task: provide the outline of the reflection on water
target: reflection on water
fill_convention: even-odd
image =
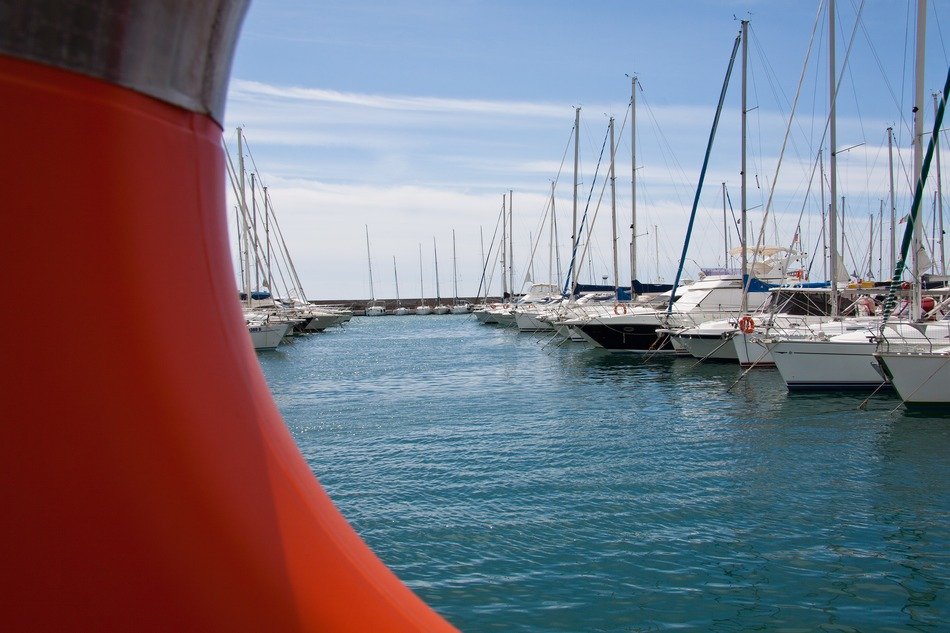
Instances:
[[[469,317],[354,319],[345,331],[307,337],[259,358],[275,397],[306,459],[345,515],[387,564],[430,604],[463,630],[550,631],[745,630],[940,630],[949,621],[950,537],[950,420],[904,413],[894,395],[878,394],[859,412],[864,395],[787,393],[774,370],[754,370],[743,378],[739,367],[671,358],[612,355],[478,324]]]

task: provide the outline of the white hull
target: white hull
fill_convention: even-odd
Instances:
[[[741,332],[736,332],[732,338],[732,346],[735,352],[736,357],[741,367],[748,367],[753,366],[762,368],[775,366],[770,349],[761,339],[761,334],[756,333],[748,334]]]
[[[421,305],[415,308],[416,315],[429,315],[432,313],[432,309],[429,306]]]
[[[553,331],[554,327],[552,323],[540,320],[541,313],[536,311],[515,311],[515,321],[519,331],[526,332],[532,332]]]
[[[784,340],[776,343],[771,351],[776,367],[789,390],[836,389],[875,389],[886,383],[873,356],[878,344],[874,341],[796,340]]]
[[[365,312],[365,316],[372,317],[381,316],[385,316],[385,309],[381,306],[371,306],[366,308]]]
[[[889,376],[894,387],[906,405],[950,405],[950,354],[945,350],[941,352],[919,353],[883,352],[876,355],[885,372]]]
[[[675,349],[681,344],[689,354],[698,359],[709,360],[738,361],[735,348],[731,340],[735,330],[729,329],[718,333],[694,334],[683,332],[673,336],[672,341]]]
[[[247,328],[251,338],[255,351],[263,351],[276,349],[287,333],[291,325],[288,323],[279,323],[269,324],[248,324]]]

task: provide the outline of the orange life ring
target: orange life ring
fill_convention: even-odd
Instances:
[[[739,319],[738,324],[740,331],[746,334],[752,333],[755,328],[755,323],[752,317],[747,314]]]
[[[8,630],[96,630],[104,626],[153,630],[438,631],[455,630],[397,579],[355,533],[318,483],[283,422],[264,379],[241,314],[228,246],[224,166],[220,126],[202,110],[191,111],[91,76],[0,54],[0,139],[0,173],[15,186],[5,190],[5,246],[0,252],[7,293],[21,297],[40,288],[71,306],[72,322],[84,335],[43,340],[19,335],[4,336],[4,362],[0,362],[0,395],[5,423],[0,457],[5,472],[3,545],[4,625]],[[37,311],[30,326],[41,332],[61,327],[59,311]],[[179,299],[192,309],[187,329],[168,327],[180,320]],[[111,34],[86,33],[107,51]],[[133,39],[111,32],[119,49]],[[103,296],[123,298],[101,311]],[[232,47],[226,49],[222,78],[226,79]],[[167,288],[175,287],[177,300],[168,301]],[[174,3],[183,12],[191,3]]]
[[[804,274],[804,270],[799,269],[799,270],[794,271],[794,274],[795,278],[800,280],[803,279]]]
[[[615,303],[613,309],[615,315],[623,315],[627,314],[627,308],[624,304],[620,303]]]

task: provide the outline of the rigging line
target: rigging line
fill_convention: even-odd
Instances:
[[[736,231],[737,240],[741,240],[741,232],[739,226],[739,221],[736,215],[731,201],[731,197],[727,187],[726,192],[726,197],[732,218],[734,227]]]
[[[725,98],[727,93],[729,82],[738,50],[741,36],[741,32],[736,36],[721,91],[716,112],[710,133],[698,184],[696,190],[681,256],[671,291],[671,298],[667,307],[667,321],[671,315],[675,292],[678,286],[686,260],[690,238],[692,231],[709,160]]]
[[[929,22],[935,24],[939,39],[944,55],[944,63],[948,63],[948,55],[946,46],[944,40],[938,12],[935,5],[932,2],[931,7],[933,15]]]
[[[795,114],[798,109],[798,101],[802,93],[802,89],[805,84],[805,77],[815,40],[815,34],[818,30],[818,26],[821,22],[822,8],[823,2],[818,2],[818,12],[812,25],[811,35],[808,40],[808,47],[805,52],[805,58],[798,79],[798,86],[795,90],[795,98],[792,102],[792,106],[785,129],[785,135],[782,140],[782,148],[779,152],[778,163],[775,167],[775,175],[772,180],[772,184],[769,190],[769,197],[765,204],[765,213],[763,217],[756,248],[752,255],[752,268],[754,268],[759,246],[763,246],[761,242],[765,239],[764,234],[778,181],[779,172],[781,171],[786,149],[792,130],[792,123],[795,119]],[[746,286],[743,290],[748,293],[748,286],[752,281],[751,276],[742,283]],[[741,246],[745,248],[745,243]],[[786,268],[788,263],[786,259]]]
[[[590,225],[584,247],[581,254],[579,261],[583,261],[593,240],[592,229],[597,219],[608,181],[605,177]],[[589,208],[590,200],[596,180],[596,172],[595,177],[588,199],[581,225],[578,232],[582,233],[587,215],[587,208]],[[619,135],[623,136],[626,120],[626,115],[619,130]],[[603,156],[603,152],[606,145],[607,138],[605,138],[601,151],[601,159],[598,163],[598,171]],[[614,146],[611,161],[615,160],[616,153],[620,147]],[[576,284],[571,290],[570,297],[574,296],[576,289]],[[603,261],[604,257],[598,257],[599,261]],[[594,271],[589,271],[593,275]],[[609,127],[607,135],[609,136]],[[594,281],[596,286],[596,278]]]
[[[488,266],[488,261],[492,260],[492,252],[495,246],[498,233],[499,226],[501,222],[501,213],[497,220],[486,257],[486,260],[483,264],[482,273],[476,297],[481,296],[482,289],[484,286],[486,295],[487,295],[489,286],[486,280],[486,274]],[[492,276],[494,276],[494,265],[492,271]]]
[[[609,129],[604,138],[594,176],[589,193],[581,223],[578,228],[577,235],[573,240],[572,255],[567,277],[565,281],[564,294],[567,294],[569,280],[574,278],[574,267],[576,263],[577,246],[580,242],[580,237],[583,233],[589,209],[590,203],[598,175],[609,135]],[[571,295],[576,288],[576,284],[571,289]]]
[[[883,64],[865,24],[862,19],[860,26],[863,34],[872,56],[877,66],[884,84],[897,110],[900,111],[901,107],[899,97],[895,94],[894,89],[889,79],[889,75],[885,70]]]
[[[845,54],[842,69],[836,81],[833,100],[836,104],[842,80],[844,76],[844,70],[847,66],[854,42],[864,5],[863,0],[858,8],[856,19]],[[773,182],[771,189],[754,251],[750,271],[754,267],[760,249],[764,244],[764,236],[767,225],[767,220],[771,210],[771,204],[777,181],[777,177]],[[776,171],[776,177],[782,161],[789,132],[790,124],[786,129],[786,134]],[[830,112],[826,120],[821,144],[822,146],[830,125]],[[744,280],[744,292],[748,292],[752,275],[748,275],[748,279]],[[804,65],[798,91],[800,92],[805,70]],[[817,17],[813,29],[817,29],[819,22]],[[836,152],[835,148],[831,148],[832,152]],[[798,99],[796,95],[796,105]]]
[[[657,136],[660,141],[659,145],[661,149],[665,150],[662,154],[668,171],[672,174],[674,170],[671,168],[670,161],[679,173],[679,180],[670,179],[674,184],[674,190],[678,203],[682,204],[681,191],[681,183],[688,181],[688,177],[685,170],[677,159],[669,140],[663,132],[660,126],[654,111],[648,99],[644,95],[641,102],[645,107]],[[642,186],[638,182],[638,189]],[[645,186],[646,182],[641,184]]]
[[[573,142],[574,134],[574,123],[572,125],[569,136],[568,141],[565,147],[564,153],[555,178],[555,185],[558,183],[566,160],[567,154]]]
[[[923,161],[920,177],[916,185],[913,202],[901,244],[901,255],[895,267],[887,297],[884,302],[884,312],[880,331],[883,338],[884,326],[896,304],[897,290],[901,283],[908,253],[913,235],[914,226],[917,221],[923,196],[924,184],[928,175],[935,148],[937,135],[932,133]],[[935,130],[939,130],[944,116],[947,100],[950,95],[950,67],[948,72],[941,100],[936,113],[933,128]]]

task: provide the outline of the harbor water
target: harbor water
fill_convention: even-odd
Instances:
[[[477,323],[471,316],[355,318],[345,328],[294,340],[258,357],[279,409],[311,468],[349,522],[387,565],[428,604],[463,631],[949,631],[950,623],[950,418],[907,412],[894,395],[877,394],[859,411],[864,395],[788,393],[775,370],[753,370],[741,381],[739,366],[680,359],[621,356]]]

